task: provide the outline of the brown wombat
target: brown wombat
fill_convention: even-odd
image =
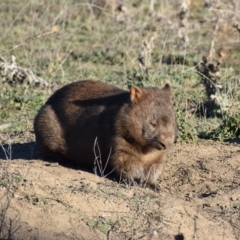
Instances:
[[[103,173],[105,168],[109,171],[113,170],[117,175],[122,177],[152,184],[156,183],[163,169],[166,156],[173,144],[176,136],[176,123],[172,100],[172,96],[171,87],[167,84],[161,89],[154,87],[147,88],[131,87],[130,92],[118,88],[99,81],[92,81],[88,80],[75,82],[65,86],[57,91],[49,98],[44,106],[39,111],[34,122],[34,128],[36,136],[36,142],[44,156],[58,160],[65,159],[72,161],[83,167],[92,169],[97,165]]]

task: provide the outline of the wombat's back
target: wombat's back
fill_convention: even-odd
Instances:
[[[110,143],[113,136],[115,118],[119,110],[128,100],[128,93],[125,91],[110,85],[97,81],[78,81],[65,86],[57,91],[48,99],[46,103],[39,111],[34,122],[34,127],[36,138],[36,142],[44,156],[48,158],[53,158],[58,160],[63,159],[69,159],[81,164],[84,167],[91,167],[95,158],[95,154],[99,155],[98,148],[101,152],[101,156],[103,163],[107,158],[111,148]],[[94,150],[94,143],[98,144],[96,145]]]

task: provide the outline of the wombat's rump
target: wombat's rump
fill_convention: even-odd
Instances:
[[[105,174],[113,169],[116,174],[125,178],[145,181],[151,184],[155,184],[162,171],[166,156],[173,143],[176,136],[176,127],[175,114],[173,108],[171,88],[167,83],[164,88],[160,89],[155,87],[149,88],[140,88],[133,86],[129,92],[98,81],[78,81],[65,86],[54,93],[39,111],[34,122],[34,128],[36,136],[36,142],[44,156],[50,158],[57,160],[63,159],[72,161],[83,167],[93,169],[97,160],[104,167],[107,161],[107,167]]]

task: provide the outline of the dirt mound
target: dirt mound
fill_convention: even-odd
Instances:
[[[5,152],[0,149],[0,211],[0,238],[11,239],[158,239],[175,239],[179,240],[196,239],[239,239],[240,235],[240,144],[235,144],[203,141],[190,145],[176,145],[171,154],[162,179],[159,183],[160,190],[159,194],[149,189],[117,183],[105,178],[101,178],[91,173],[40,160],[34,145],[33,136],[29,135],[15,136],[9,136],[12,142],[11,149],[6,136],[2,135]],[[9,156],[11,150],[13,160],[6,160],[5,153]]]

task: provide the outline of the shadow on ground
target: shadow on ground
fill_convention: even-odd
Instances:
[[[179,234],[175,236],[174,239],[175,240],[184,240],[185,239],[183,234]]]
[[[234,139],[228,139],[224,141],[226,142],[236,144],[240,144],[240,138],[236,138]]]
[[[47,164],[51,163],[56,162],[51,159],[47,158],[47,159],[42,156],[36,144],[36,142],[32,141],[33,142],[21,143],[15,143],[10,145],[8,144],[4,144],[0,149],[0,159],[7,160],[15,160],[19,159],[24,160],[39,160],[37,159],[43,160]],[[62,160],[56,161],[61,165],[66,167],[75,169],[79,169],[79,167],[75,164],[70,163]]]
[[[10,144],[12,145],[6,144],[2,145],[1,149],[0,150],[0,159],[4,159],[6,160],[10,159],[13,160],[18,159],[22,159],[27,160],[36,159],[40,158],[40,154],[36,146],[35,142],[29,142],[27,143],[22,143]]]
[[[65,167],[73,169],[81,170],[86,172],[94,174],[93,170],[84,168],[74,163],[70,162],[66,161],[68,160],[59,159],[59,161],[56,161],[42,156],[35,142],[31,141],[33,142],[21,143],[16,143],[9,145],[10,144],[5,144],[0,147],[0,159],[7,160],[15,160],[19,159],[24,160],[40,160],[44,161],[46,165],[57,163],[62,166]],[[108,174],[107,178],[114,181],[114,180],[119,181],[113,173],[109,174],[105,173],[107,176]],[[98,175],[100,176],[101,174],[98,170]]]

